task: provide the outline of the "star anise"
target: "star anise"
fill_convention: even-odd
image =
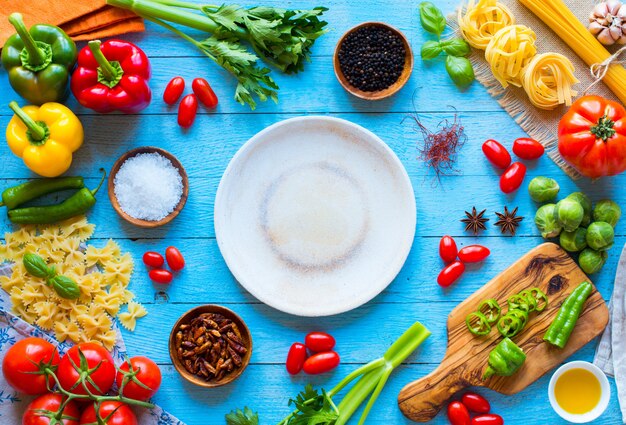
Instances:
[[[501,227],[501,233],[503,234],[510,233],[512,237],[515,235],[517,228],[520,224],[524,217],[516,215],[518,208],[517,206],[513,211],[509,211],[505,205],[504,209],[504,213],[495,212],[499,219],[494,225]]]
[[[486,230],[486,226],[485,223],[490,219],[483,217],[487,209],[481,211],[480,213],[477,213],[476,207],[473,207],[471,215],[469,212],[465,211],[466,218],[459,220],[466,224],[465,231],[471,230],[474,234],[474,236],[478,234],[480,230]]]

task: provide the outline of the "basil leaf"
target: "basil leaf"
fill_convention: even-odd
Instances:
[[[461,87],[469,86],[475,78],[474,71],[471,63],[468,58],[463,57],[447,56],[446,61],[446,70],[455,84]]]
[[[80,290],[78,284],[72,279],[68,277],[60,275],[58,275],[49,280],[49,284],[52,286],[59,296],[65,299],[77,299],[80,295]]]
[[[32,275],[39,278],[48,278],[50,274],[50,270],[47,265],[44,259],[40,256],[36,254],[32,253],[28,253],[23,256],[23,264],[27,272]]]
[[[427,31],[436,35],[439,36],[442,34],[445,29],[446,25],[446,20],[442,13],[433,3],[429,2],[423,2],[419,4],[420,14],[420,19],[422,27]]]
[[[421,48],[421,57],[423,60],[427,60],[436,58],[442,51],[442,47],[439,42],[430,40],[424,43]]]
[[[445,53],[451,56],[463,57],[468,55],[470,52],[470,47],[468,43],[464,39],[458,38],[447,40],[441,42],[441,47]]]

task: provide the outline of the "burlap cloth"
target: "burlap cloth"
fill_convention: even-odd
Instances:
[[[484,50],[473,49],[470,57],[477,79],[529,136],[539,141],[545,146],[547,154],[569,175],[574,179],[581,178],[576,170],[565,162],[558,152],[557,133],[558,122],[569,107],[561,106],[551,111],[546,111],[536,108],[530,103],[524,89],[511,86],[504,89],[494,77],[487,62],[484,58]],[[593,81],[588,65],[543,22],[516,0],[498,0],[509,7],[516,19],[516,23],[525,25],[533,29],[537,36],[537,53],[555,52],[563,54],[570,59],[575,68],[575,75],[581,82],[575,86],[579,97]],[[592,0],[564,0],[567,5],[583,24],[587,26],[589,15],[596,3]],[[597,84],[590,92],[610,99],[618,100],[604,84]],[[458,30],[456,11],[454,17],[450,17],[449,22],[452,28]],[[608,48],[611,52],[617,49]]]

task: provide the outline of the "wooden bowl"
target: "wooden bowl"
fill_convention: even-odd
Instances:
[[[189,187],[188,178],[185,170],[176,157],[167,151],[156,147],[148,146],[146,147],[140,147],[129,151],[123,154],[114,164],[110,172],[108,180],[108,193],[110,201],[114,209],[122,218],[130,223],[140,227],[149,228],[159,227],[168,223],[178,215],[184,206],[188,197]],[[115,177],[120,168],[125,161],[130,158],[142,153],[157,153],[170,160],[173,166],[177,168],[182,178],[183,192],[179,203],[169,215],[158,221],[152,221],[135,218],[129,215],[122,210],[115,195],[114,188],[114,183]]]
[[[404,34],[397,29],[387,24],[380,22],[365,22],[354,27],[347,31],[340,39],[337,44],[334,52],[333,63],[335,75],[345,90],[357,97],[367,100],[380,100],[391,96],[401,89],[407,82],[412,72],[413,66],[413,54],[409,43]],[[368,26],[379,26],[389,29],[400,37],[403,43],[405,50],[405,61],[403,70],[397,81],[385,89],[377,91],[364,91],[352,86],[343,73],[339,61],[339,50],[346,37],[355,31]]]
[[[175,368],[184,379],[195,385],[206,388],[213,388],[225,385],[237,379],[243,372],[249,364],[253,347],[251,335],[249,329],[243,320],[235,313],[231,310],[223,306],[208,304],[193,308],[182,315],[177,321],[171,331],[169,341],[169,349],[170,357]],[[208,381],[187,371],[179,359],[176,350],[175,341],[176,333],[181,325],[186,324],[202,313],[213,313],[220,314],[234,322],[240,331],[241,338],[248,350],[246,354],[242,357],[242,366],[234,370],[217,381]]]

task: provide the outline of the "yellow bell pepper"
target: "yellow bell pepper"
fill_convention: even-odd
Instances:
[[[71,165],[73,153],[82,145],[84,137],[83,127],[80,121],[72,111],[64,105],[54,102],[45,103],[39,107],[30,105],[20,108],[16,102],[12,102],[8,105],[15,113],[8,125],[6,131],[6,138],[10,149],[17,156],[23,159],[26,166],[34,172],[45,177],[56,177],[67,171]]]

